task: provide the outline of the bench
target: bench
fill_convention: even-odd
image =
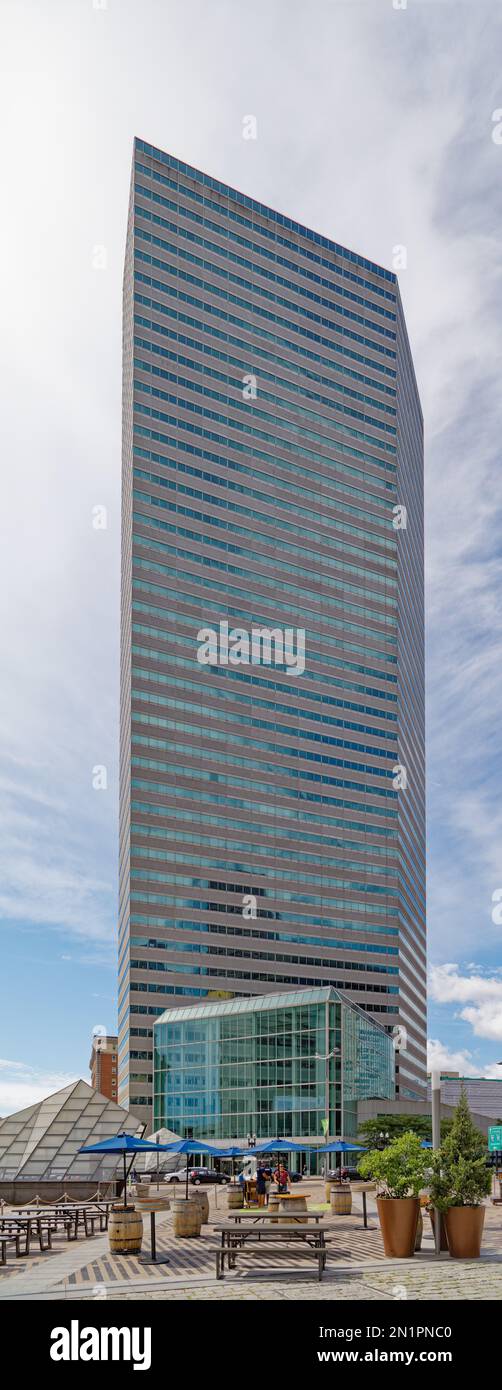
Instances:
[[[17,1257],[21,1256],[20,1241],[20,1233],[18,1232],[9,1234],[3,1231],[0,1234],[0,1242],[1,1256],[0,1263],[4,1266],[7,1262],[7,1245],[10,1243],[15,1244]]]
[[[236,1258],[242,1254],[254,1256],[266,1254],[281,1258],[291,1258],[292,1248],[284,1242],[279,1244],[272,1244],[262,1238],[256,1245],[248,1243],[230,1247],[219,1247],[216,1251],[216,1279],[224,1278],[225,1259],[227,1256],[229,1268],[234,1268]],[[320,1282],[326,1263],[327,1252],[324,1246],[313,1246],[302,1241],[294,1244],[294,1254],[311,1256],[318,1262],[318,1278]]]

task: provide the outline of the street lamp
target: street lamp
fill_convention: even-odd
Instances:
[[[329,1116],[330,1112],[329,1101],[329,1063],[332,1058],[340,1054],[341,1049],[337,1047],[325,1054],[314,1054],[314,1059],[325,1063],[325,1098],[327,1117],[326,1121],[327,1125],[327,1132],[325,1137],[329,1140]],[[340,1168],[341,1166],[341,1152],[340,1154]]]
[[[390,1140],[390,1136],[388,1131],[380,1131],[379,1135],[378,1144],[378,1148],[382,1150],[386,1147]]]

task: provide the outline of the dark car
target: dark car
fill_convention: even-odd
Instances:
[[[303,1174],[299,1171],[291,1171],[289,1175],[291,1183],[296,1183],[302,1181]]]
[[[356,1167],[345,1167],[347,1166],[341,1168],[341,1176],[342,1180],[359,1181],[364,1181],[364,1179]],[[335,1181],[340,1181],[340,1168],[328,1170],[328,1180]]]
[[[228,1183],[230,1180],[228,1175],[206,1167],[199,1167],[189,1170],[189,1180],[192,1185],[211,1184],[211,1183],[222,1184]]]

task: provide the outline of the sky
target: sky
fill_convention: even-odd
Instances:
[[[0,226],[3,505],[0,517],[2,669],[0,688],[0,1115],[23,1107],[88,1070],[92,1029],[116,1027],[116,967],[121,369],[121,290],[132,142],[136,134],[389,268],[406,258],[399,278],[425,418],[427,659],[429,1023],[432,1063],[471,1075],[502,1075],[502,917],[501,674],[502,669],[501,438],[502,10],[494,0],[252,0],[3,0],[0,21],[0,102],[3,210]],[[243,120],[252,114],[257,120],[257,140],[243,139]],[[93,789],[93,768],[106,768],[106,788]],[[106,527],[92,526],[95,507],[106,507]]]

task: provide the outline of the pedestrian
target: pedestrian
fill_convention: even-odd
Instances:
[[[265,1203],[267,1207],[269,1204],[269,1200],[272,1178],[272,1170],[269,1164],[264,1168],[265,1180]]]
[[[260,1165],[257,1170],[256,1183],[256,1189],[258,1205],[261,1209],[265,1204],[266,1190],[265,1169]]]
[[[279,1193],[283,1194],[288,1192],[289,1182],[290,1184],[289,1174],[283,1163],[279,1163],[274,1174],[275,1180],[277,1184]]]

